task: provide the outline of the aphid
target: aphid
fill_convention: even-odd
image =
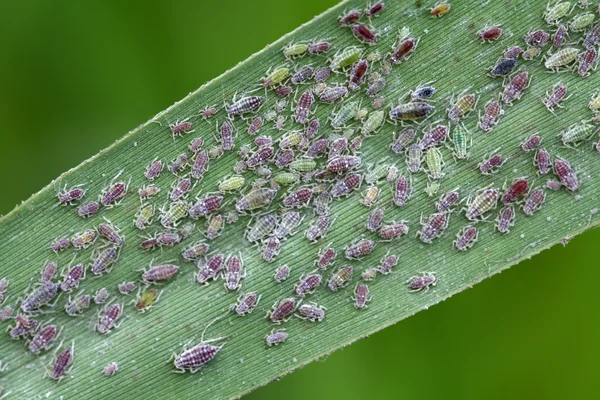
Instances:
[[[280,222],[273,232],[273,236],[279,239],[283,239],[289,235],[294,235],[296,230],[302,221],[303,217],[299,212],[295,211],[288,211],[282,214]]]
[[[31,340],[28,345],[28,349],[31,353],[35,354],[39,354],[43,350],[47,350],[52,347],[53,344],[59,335],[61,333],[55,325],[49,325],[40,329]]]
[[[600,41],[600,23],[598,23],[589,31],[584,40],[583,46],[587,49],[591,48],[597,45]]]
[[[268,236],[278,224],[278,218],[273,214],[267,214],[257,219],[253,226],[246,232],[246,239],[250,242],[256,242],[261,240]]]
[[[510,203],[515,201],[523,194],[527,191],[529,184],[528,179],[518,179],[509,187],[501,197],[501,201],[504,205],[508,205]]]
[[[100,208],[100,204],[96,201],[90,201],[81,205],[77,208],[77,212],[79,216],[84,218],[86,217],[90,217],[94,215],[98,212]]]
[[[273,189],[267,188],[258,188],[252,190],[245,196],[241,198],[237,201],[235,206],[237,211],[240,212],[249,211],[265,207],[269,205],[275,197],[278,191]]]
[[[269,347],[278,345],[286,341],[289,335],[284,329],[282,330],[272,330],[271,333],[266,336],[265,340],[266,342]]]
[[[212,116],[216,114],[217,110],[214,106],[209,106],[211,107],[207,107],[201,111],[201,115],[204,120],[205,120]]]
[[[386,4],[385,3],[380,1],[375,3],[371,5],[368,5],[366,11],[365,9],[365,13],[367,17],[371,17],[376,15],[380,13],[386,8]]]
[[[282,172],[276,175],[275,175],[273,179],[277,184],[282,185],[290,185],[296,183],[300,180],[300,175],[297,174],[292,172]]]
[[[142,205],[138,210],[135,216],[134,223],[137,229],[144,230],[151,224],[155,211],[153,204],[149,204],[145,205]]]
[[[231,151],[234,147],[234,129],[230,122],[224,121],[221,126],[219,130],[220,134],[219,140],[222,147],[223,151]],[[217,158],[219,157],[210,157],[210,153],[209,155],[210,158]]]
[[[469,148],[472,143],[472,138],[470,133],[463,125],[459,125],[454,128],[451,140],[454,146],[453,153],[456,158],[461,159],[467,159],[469,156]]]
[[[358,109],[358,102],[351,102],[342,106],[335,114],[331,120],[331,126],[335,129],[339,128],[344,127],[346,123],[352,119],[355,115]],[[324,138],[320,140],[325,140]]]
[[[505,104],[512,104],[513,100],[519,100],[523,92],[528,85],[529,75],[527,71],[523,71],[514,76],[505,87],[502,95],[502,99]]]
[[[421,221],[422,228],[421,231],[417,232],[417,235],[423,243],[431,243],[435,239],[442,235],[448,225],[449,221],[449,215],[443,212],[431,214],[426,221]]]
[[[314,198],[313,203],[315,213],[320,216],[324,216],[329,215],[329,203],[331,202],[332,198],[331,194],[328,191],[324,190]]]
[[[91,295],[79,295],[73,300],[69,299],[68,303],[65,306],[65,310],[68,315],[74,317],[79,315],[88,308],[91,302]]]
[[[28,336],[34,334],[39,325],[38,321],[21,314],[17,314],[15,317],[16,325],[15,327],[9,327],[10,331],[9,333],[11,337],[15,339]]]
[[[523,59],[528,61],[536,58],[540,55],[542,51],[541,48],[537,47],[529,47],[520,55]]]
[[[541,148],[537,150],[533,163],[537,167],[538,171],[537,172],[538,176],[546,174],[550,171],[551,165],[550,155],[546,149]]]
[[[0,322],[5,321],[12,317],[14,310],[11,305],[8,305],[1,309],[0,310]],[[0,366],[0,370],[2,369]]]
[[[105,302],[109,295],[109,294],[106,288],[100,288],[96,293],[94,297],[94,302],[97,304],[101,304]]]
[[[536,149],[541,143],[542,139],[539,135],[540,134],[535,134],[528,136],[522,144],[521,147],[523,151],[528,152],[529,152]]]
[[[378,271],[377,268],[371,267],[369,267],[361,273],[361,278],[365,281],[371,281],[375,279]]]
[[[343,69],[353,64],[361,58],[362,52],[361,48],[355,47],[349,47],[337,52],[333,57],[330,63],[330,68],[335,71]]]
[[[473,200],[467,203],[466,216],[468,220],[475,221],[482,216],[487,212],[491,210],[496,208],[499,195],[498,189],[493,188],[491,189],[486,189],[481,191],[475,196]]]
[[[448,135],[449,131],[449,127],[444,125],[437,125],[430,129],[424,134],[423,138],[419,141],[418,145],[421,150],[425,150],[443,142]]]
[[[359,188],[362,182],[362,174],[352,173],[347,175],[341,180],[336,183],[332,188],[330,193],[333,198],[337,198],[348,195],[358,188]]]
[[[195,131],[191,129],[192,127],[192,123],[190,123],[187,119],[180,122],[178,121],[172,124],[168,124],[171,131],[173,137],[177,136],[181,136],[184,133],[190,133]]]
[[[102,334],[106,334],[110,333],[112,329],[118,327],[116,324],[117,320],[122,316],[123,305],[116,304],[112,304],[106,306],[103,311],[99,313],[98,321],[95,325],[95,330]]]
[[[448,13],[451,9],[451,4],[446,2],[439,2],[441,3],[437,3],[434,7],[430,9],[430,15],[433,17],[440,17]]]
[[[312,198],[313,192],[310,188],[305,187],[295,191],[291,193],[283,199],[284,206],[289,207],[301,207],[306,205],[310,200]]]
[[[71,242],[74,248],[78,250],[87,248],[93,243],[96,237],[96,233],[93,229],[88,229],[74,234],[71,239]]]
[[[225,150],[223,146],[221,145],[217,145],[208,150],[208,157],[211,159],[217,159],[221,157],[224,153]]]
[[[392,272],[393,267],[397,266],[398,261],[398,257],[395,255],[387,255],[382,258],[378,267],[376,270],[380,273],[384,275],[386,275]]]
[[[491,131],[498,122],[501,115],[504,113],[499,102],[495,100],[492,100],[486,104],[484,114],[480,117],[479,126],[485,133]]]
[[[393,47],[393,49],[388,61],[391,64],[398,64],[408,59],[416,49],[418,45],[419,41],[412,37],[405,37],[400,38]]]
[[[323,155],[326,151],[327,149],[328,143],[327,139],[322,138],[322,139],[315,140],[310,146],[304,155],[304,157],[311,158],[318,158]]]
[[[169,208],[165,210],[163,206],[162,215],[160,221],[162,225],[166,228],[176,227],[181,219],[185,217],[188,213],[187,204],[183,201],[177,201],[169,204]]]
[[[257,134],[259,132],[263,125],[263,121],[262,117],[258,116],[251,121],[248,127],[248,134],[252,136]]]
[[[518,61],[514,58],[500,58],[496,63],[488,75],[493,78],[506,76],[511,74],[514,70],[518,64]]]
[[[459,199],[459,195],[458,191],[454,190],[447,193],[441,196],[439,202],[435,204],[437,211],[441,213],[445,212],[452,211],[452,206],[456,204]]]
[[[57,194],[60,203],[64,205],[70,205],[74,202],[81,200],[85,196],[86,190],[76,186],[66,190],[66,189],[62,192]]]
[[[389,114],[389,118],[393,120],[401,120],[405,121],[414,120],[418,120],[423,119],[429,116],[433,111],[435,107],[427,103],[423,102],[410,102],[408,103],[400,104],[400,105],[390,110]]]
[[[339,174],[350,170],[358,167],[361,162],[361,158],[357,156],[336,156],[329,161],[326,166],[329,171]]]
[[[208,280],[212,279],[216,279],[221,272],[224,267],[225,256],[219,253],[212,256],[206,261],[200,260],[198,264],[199,271],[195,275],[196,281],[201,284],[208,285]]]
[[[552,92],[546,96],[547,97],[543,100],[543,104],[547,107],[548,110],[552,112],[555,106],[561,107],[560,102],[565,99],[568,91],[568,87],[560,82],[553,86]]]
[[[545,200],[546,195],[543,189],[539,188],[534,190],[530,192],[526,198],[522,208],[524,213],[525,214],[530,216],[534,214],[535,211],[539,210],[542,206]]]
[[[139,295],[139,291],[137,298],[135,302],[135,307],[137,311],[144,312],[150,309],[153,304],[158,301],[162,293],[155,289],[150,289],[146,290],[143,294]]]
[[[246,96],[248,97],[243,97],[237,101],[236,101],[227,108],[227,114],[230,116],[234,116],[256,111],[261,105],[263,101],[263,97],[257,96]]]
[[[162,232],[157,235],[158,245],[162,247],[163,246],[172,247],[178,244],[182,241],[182,237],[179,233],[175,232]]]
[[[350,74],[349,82],[348,86],[350,90],[357,90],[363,81],[369,65],[367,60],[361,60],[356,63],[352,70]]]
[[[57,253],[68,248],[71,244],[71,240],[67,237],[62,237],[55,239],[55,240],[51,245],[51,249],[56,253]]]
[[[209,159],[209,155],[207,151],[199,151],[195,156],[194,161],[191,168],[191,177],[197,180],[201,179],[204,174],[208,169]]]
[[[159,177],[164,167],[162,161],[157,159],[155,159],[146,167],[145,176],[147,180],[152,181]]]
[[[295,314],[298,318],[312,322],[322,321],[325,317],[325,312],[326,308],[318,305],[314,303],[310,303],[308,304],[303,304],[298,307],[298,314]]]
[[[182,256],[185,260],[190,261],[196,260],[206,255],[210,247],[210,245],[206,243],[202,242],[196,242],[185,248],[182,252]]]
[[[379,95],[372,100],[371,107],[374,109],[379,109],[384,106],[385,102],[385,97],[381,95]]]
[[[362,11],[355,9],[353,9],[339,17],[339,24],[343,26],[349,25],[354,22],[358,21],[362,15]]]
[[[122,181],[110,185],[109,187],[104,189],[100,201],[103,206],[107,207],[111,207],[117,204],[120,199],[121,199],[127,194],[128,184]]]
[[[566,25],[560,24],[557,28],[555,32],[552,36],[553,43],[553,46],[557,48],[562,47],[568,35],[568,29]]]
[[[559,133],[562,142],[566,147],[572,144],[576,146],[582,141],[589,140],[594,133],[595,127],[592,125],[584,121],[572,125],[566,129]]]
[[[142,250],[154,249],[155,247],[160,245],[158,238],[154,237],[151,237],[145,240],[140,243],[140,248],[144,249]]]
[[[354,293],[353,302],[354,300],[354,305],[356,309],[363,309],[367,307],[367,302],[371,301],[371,297],[369,293],[369,287],[364,283],[358,283],[355,288]]]
[[[594,22],[595,17],[595,13],[585,13],[576,15],[569,25],[569,30],[576,32],[585,30],[589,26]]]
[[[384,209],[382,208],[378,208],[371,212],[367,218],[366,229],[370,231],[370,232],[374,232],[378,230],[381,226],[383,222],[384,214]]]
[[[493,26],[489,27],[487,26],[483,28],[477,33],[477,34],[479,38],[482,42],[488,42],[497,40],[502,36],[503,30],[498,26]]]
[[[80,280],[85,278],[85,268],[83,264],[77,264],[68,270],[68,271],[64,277],[62,282],[60,286],[61,290],[65,292],[69,292],[73,289],[79,286]]]
[[[435,286],[437,283],[437,279],[434,272],[423,272],[421,276],[417,276],[409,278],[407,282],[409,288],[411,292],[416,292],[421,291],[425,294],[431,286]]]
[[[514,207],[511,205],[509,205],[500,210],[497,217],[495,226],[497,230],[501,233],[508,233],[510,228],[514,225],[515,213]]]
[[[120,293],[125,295],[130,294],[134,289],[135,291],[136,286],[135,282],[127,281],[126,281],[119,284],[118,285],[118,289]]]
[[[244,186],[245,182],[245,177],[238,175],[234,175],[219,182],[218,187],[219,191],[224,192],[229,192],[236,191],[240,189]]]
[[[290,275],[291,270],[289,266],[286,264],[279,266],[275,271],[274,278],[276,282],[276,283],[280,283],[287,279]]]
[[[328,160],[331,161],[336,158],[341,157],[342,154],[348,150],[348,137],[343,136],[330,141],[329,147]],[[351,163],[357,161],[357,158],[340,158],[338,162],[343,167],[345,161],[340,160],[345,160]]]
[[[119,245],[123,244],[124,240],[123,236],[119,232],[117,228],[110,222],[108,223],[102,223],[98,225],[98,230],[99,234],[112,243]]]
[[[462,119],[466,118],[469,114],[474,108],[476,104],[476,99],[475,95],[471,94],[465,94],[460,96],[451,106],[448,110],[448,117],[450,121],[455,123]]]
[[[57,271],[57,264],[54,262],[48,262],[44,267],[41,272],[40,281],[41,284],[49,283],[55,278]],[[0,292],[1,293],[4,289],[3,288]]]
[[[161,189],[152,183],[151,185],[145,185],[141,187],[138,191],[138,194],[140,198],[140,200],[145,200],[155,196],[159,193]]]
[[[416,136],[416,131],[413,129],[407,129],[396,135],[395,131],[393,134],[394,140],[391,145],[391,149],[393,153],[399,154],[405,150],[412,142]]]
[[[423,158],[423,152],[418,144],[412,144],[407,148],[406,152],[407,156],[406,161],[408,169],[411,173],[418,173],[421,169]]]
[[[290,43],[283,48],[283,53],[285,57],[291,59],[293,58],[302,56],[307,52],[308,48],[308,43]]]
[[[371,240],[364,239],[356,242],[346,247],[345,252],[345,257],[348,259],[359,259],[369,254],[374,250],[375,246],[375,242]]]
[[[250,156],[246,161],[246,166],[251,169],[253,169],[266,163],[274,155],[274,151],[273,147],[269,145],[269,146],[260,147],[257,151],[250,155]]]
[[[549,24],[553,24],[571,12],[571,2],[560,2],[552,6],[548,5],[544,13],[544,17],[545,21]]]
[[[443,169],[444,163],[442,153],[436,147],[432,147],[426,152],[425,158],[427,169],[428,176],[432,179],[439,179],[443,178],[444,174]]]
[[[304,146],[303,143],[304,138],[302,133],[299,131],[294,131],[288,133],[280,139],[279,144],[280,149],[288,150],[294,147],[299,147]]]
[[[200,343],[189,349],[185,349],[179,354],[175,355],[174,365],[178,370],[178,372],[183,373],[188,369],[192,374],[196,372],[209,362],[215,358],[218,352],[222,349],[225,344],[224,343],[219,346],[215,346],[208,344],[209,342],[222,341],[227,340],[227,338],[218,338],[209,340],[205,342],[204,337],[207,328],[213,323],[219,319],[218,317],[209,324],[207,326],[202,333]]]
[[[412,188],[409,181],[406,177],[402,176],[396,180],[392,194],[394,204],[399,207],[403,207],[410,198],[412,192]]]
[[[380,193],[380,189],[376,186],[369,186],[364,193],[363,197],[360,202],[364,205],[368,207],[370,207],[374,205],[375,204]]]
[[[494,173],[496,173],[499,169],[505,162],[504,158],[500,155],[494,155],[489,158],[482,161],[478,166],[482,174],[488,175]]]
[[[272,322],[276,324],[280,324],[287,321],[291,316],[296,309],[297,303],[295,298],[286,298],[274,303],[272,310],[267,313],[267,317]]]
[[[209,240],[213,240],[221,235],[224,228],[224,220],[222,214],[218,214],[209,216],[206,225],[206,229],[203,234]]]
[[[247,314],[252,312],[258,304],[260,300],[261,296],[254,292],[250,292],[246,294],[241,294],[238,299],[236,304],[232,307],[238,316],[243,316]]]
[[[397,238],[407,234],[409,230],[408,226],[404,223],[398,223],[394,222],[390,224],[381,227],[378,234],[381,239],[385,241],[390,241]]]
[[[354,24],[350,26],[355,37],[359,40],[369,44],[373,45],[377,43],[377,37],[375,33],[370,29],[366,26],[361,24]]]
[[[188,238],[194,233],[195,225],[194,223],[190,222],[186,222],[179,231],[179,234],[181,238],[181,240],[184,240]]]
[[[331,69],[327,67],[323,67],[316,70],[313,78],[316,83],[327,81],[326,80],[329,78],[331,74]]]
[[[525,43],[529,46],[540,47],[544,47],[547,43],[550,37],[550,35],[541,29],[536,30],[528,32],[524,39]]]
[[[190,218],[197,219],[201,217],[206,217],[212,212],[219,209],[221,205],[223,200],[223,196],[215,195],[209,195],[198,199],[194,204],[190,206],[188,211]]]
[[[312,66],[308,65],[301,68],[294,73],[291,78],[291,82],[294,84],[300,84],[312,78],[314,74],[315,70]]]
[[[598,54],[595,48],[591,48],[578,55],[578,64],[579,62],[578,70],[578,74],[582,77],[587,77],[590,73],[589,71],[596,68],[597,63],[598,59]]]
[[[95,275],[99,275],[110,271],[110,267],[118,260],[119,254],[119,247],[109,247],[102,251],[94,258],[91,266],[91,270]]]
[[[477,241],[479,232],[477,228],[473,226],[466,226],[460,230],[457,234],[457,238],[453,243],[456,249],[460,251],[465,251],[472,247]]]
[[[310,42],[307,50],[309,54],[320,54],[325,52],[329,50],[332,44],[325,40],[319,40],[321,41]]]
[[[347,287],[350,283],[352,279],[353,273],[353,266],[345,265],[335,272],[332,275],[330,279],[327,284],[328,288],[333,292],[335,292],[343,288]]]
[[[368,136],[372,133],[376,132],[383,124],[385,121],[385,113],[383,110],[379,110],[373,112],[369,114],[369,116],[362,126],[361,132],[364,136]]]
[[[196,153],[202,149],[204,145],[204,140],[200,137],[199,137],[192,139],[192,140],[188,146],[188,148],[192,153]],[[160,169],[162,170],[162,161]]]
[[[313,243],[324,237],[330,228],[331,220],[329,216],[319,216],[307,230],[305,235],[307,239]]]
[[[289,76],[290,72],[287,67],[279,67],[271,72],[267,72],[267,76],[263,80],[263,87],[267,88],[276,86],[280,84]]]
[[[326,89],[318,95],[320,101],[324,103],[330,104],[342,99],[348,94],[348,89],[344,86],[333,86]]]
[[[281,242],[278,238],[273,236],[263,240],[262,255],[264,260],[268,262],[272,262],[279,254],[281,249]]]
[[[595,113],[600,110],[600,95],[598,94],[594,94],[594,95],[588,104],[588,108],[593,112]]]
[[[563,186],[562,183],[556,180],[548,180],[545,185],[545,187],[551,190],[555,191],[559,191],[562,187]]]
[[[176,201],[184,198],[191,189],[192,185],[191,179],[187,178],[183,178],[176,182],[173,187],[170,193],[169,197],[171,201]]]
[[[241,288],[241,280],[245,275],[243,269],[243,261],[240,256],[236,256],[234,255],[229,258],[226,263],[225,268],[224,278],[225,282],[225,286],[228,290],[235,291]]]
[[[312,273],[306,276],[303,275],[300,279],[299,283],[295,287],[295,292],[297,296],[303,297],[307,295],[312,294],[320,285],[322,280],[322,276],[320,274]]]
[[[524,51],[520,46],[516,45],[517,46],[512,46],[507,49],[503,54],[503,58],[510,59],[515,59]]]
[[[386,182],[391,183],[395,182],[395,181],[398,177],[399,171],[398,167],[395,165],[391,165],[389,168],[385,178]]]
[[[177,173],[182,171],[187,167],[189,160],[187,154],[183,153],[179,155],[168,165],[168,170],[172,173],[176,175],[177,175]]]
[[[151,266],[148,270],[143,272],[142,277],[142,281],[147,284],[152,283],[164,281],[171,279],[179,270],[179,266],[171,264],[160,264],[162,265]]]
[[[368,82],[369,84],[366,92],[369,97],[374,97],[378,95],[385,87],[387,82],[379,73],[374,73],[370,75]]]
[[[544,63],[545,68],[549,69],[553,71],[557,71],[561,67],[567,66],[568,65],[576,60],[579,53],[579,49],[571,47],[567,47],[562,49],[561,49],[546,59]]]

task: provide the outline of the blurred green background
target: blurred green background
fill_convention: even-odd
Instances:
[[[3,188],[0,198],[0,213],[4,213],[61,174],[111,144],[114,140],[206,82],[334,4],[335,0],[169,1],[25,1],[0,3],[0,179]],[[534,399],[597,398],[598,361],[600,354],[597,284],[600,277],[595,245],[600,239],[600,229],[574,239],[565,249],[560,245],[431,309],[357,343],[249,395],[249,399],[361,398],[408,397],[448,399]]]

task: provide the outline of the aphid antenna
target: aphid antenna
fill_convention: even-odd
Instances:
[[[204,336],[208,328],[214,323],[222,318],[226,317],[229,313],[229,311],[226,311],[225,313],[220,316],[219,316],[214,319],[206,326],[202,332],[200,341],[203,343],[217,342],[218,341],[225,340],[226,342],[230,340],[230,338],[228,337],[221,337],[213,339],[210,339],[206,341],[204,340]]]

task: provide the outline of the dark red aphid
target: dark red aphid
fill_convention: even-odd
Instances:
[[[285,298],[278,302],[273,305],[273,310],[267,313],[267,317],[275,324],[279,324],[288,320],[291,315],[295,310],[297,305],[295,298]]]
[[[480,31],[478,32],[478,36],[481,41],[490,41],[499,39],[502,35],[503,31],[502,29],[496,26],[495,26],[488,28],[484,28]]]
[[[441,197],[438,203],[436,203],[436,207],[437,211],[441,213],[444,212],[451,211],[452,206],[457,203],[459,199],[459,195],[458,191],[451,191],[441,196]]]
[[[519,46],[513,46],[511,47],[510,47],[504,52],[503,57],[505,58],[514,59],[518,57],[524,50]]]
[[[498,168],[502,166],[504,161],[503,157],[500,155],[495,155],[479,164],[479,168],[482,174],[488,174],[496,172]]]
[[[361,158],[357,156],[337,156],[329,161],[326,166],[329,171],[336,173],[341,173],[355,168],[361,164]]]
[[[192,153],[196,153],[201,150],[204,146],[204,140],[200,137],[199,137],[192,139],[192,140],[188,146],[188,148]]]
[[[170,124],[170,129],[172,133],[173,136],[180,135],[184,133],[189,133],[194,131],[192,129],[191,131],[192,125],[190,122],[183,120],[185,121],[179,122],[177,122],[173,124]]]
[[[321,283],[323,277],[319,274],[310,274],[305,277],[301,277],[300,282],[296,285],[295,290],[296,295],[303,297],[314,292],[318,287]]]
[[[148,238],[140,243],[140,248],[142,248],[144,250],[152,249],[160,245],[158,238]]]
[[[48,262],[44,267],[41,272],[40,283],[46,283],[50,282],[55,278],[57,271],[57,264],[54,262]]]
[[[274,278],[277,283],[280,283],[287,279],[290,275],[291,270],[289,266],[284,264],[277,268],[274,275]]]
[[[58,238],[52,243],[51,248],[56,254],[60,251],[64,250],[69,247],[71,243],[70,239],[66,237],[61,237],[63,238]]]
[[[145,271],[142,275],[142,281],[146,283],[150,283],[168,280],[172,278],[179,270],[178,266],[171,264],[162,264],[151,267],[148,271]]]
[[[202,151],[197,153],[194,160],[191,170],[191,174],[192,178],[197,180],[201,179],[204,173],[208,170],[209,156],[207,151]]]
[[[117,245],[123,244],[124,240],[121,234],[117,230],[115,226],[110,223],[102,223],[98,225],[98,230],[99,234],[109,241]]]
[[[369,65],[367,60],[359,60],[354,66],[350,74],[349,82],[348,87],[351,90],[355,90],[359,89],[359,87],[363,82]]]
[[[83,204],[77,208],[77,212],[80,217],[90,217],[94,215],[98,212],[100,208],[100,204],[96,201],[91,201]]]
[[[330,265],[331,265],[335,259],[336,255],[336,250],[332,247],[328,247],[320,252],[319,255],[318,259],[316,260],[316,264],[317,268],[322,269],[328,268],[326,267]]]
[[[584,40],[583,46],[587,49],[592,48],[597,45],[600,41],[600,23],[598,23],[589,31]]]
[[[113,184],[108,187],[104,192],[102,196],[100,201],[102,205],[106,206],[110,206],[114,205],[117,201],[125,196],[127,192],[127,184],[121,181]]]
[[[402,40],[398,43],[394,49],[390,58],[390,62],[393,64],[397,64],[408,58],[412,52],[416,49],[418,42],[415,38],[407,38]]]
[[[234,140],[233,136],[234,132],[232,125],[228,121],[224,121],[220,128],[220,141],[224,151],[228,151],[233,149],[234,145]]]
[[[56,326],[57,325],[49,325],[42,328],[33,338],[29,343],[28,348],[31,353],[35,354],[39,354],[43,350],[47,350],[51,347],[58,336],[60,332]]]
[[[319,54],[323,53],[327,51],[331,48],[331,43],[327,42],[329,41],[321,40],[323,41],[318,41],[310,43],[307,51],[311,54]]]
[[[261,147],[251,155],[246,162],[246,166],[251,169],[255,168],[264,164],[272,158],[274,154],[274,148],[271,146],[265,146]]]
[[[216,279],[221,272],[224,267],[225,256],[223,254],[219,253],[210,257],[208,260],[204,261],[201,260],[198,264],[199,271],[195,275],[196,281],[204,285],[208,285],[208,280],[212,279]]]
[[[188,213],[191,218],[196,219],[207,216],[212,212],[220,208],[223,200],[223,196],[215,195],[210,195],[199,199],[192,205],[188,208]]]
[[[438,125],[426,132],[424,136],[418,144],[422,151],[434,146],[444,141],[448,134],[449,130],[448,126],[442,125]]]
[[[275,166],[280,169],[285,167],[292,163],[293,162],[295,158],[295,154],[293,150],[291,149],[286,149],[278,152],[278,154],[274,162]]]
[[[216,346],[205,344],[202,339],[202,343],[198,344],[190,349],[184,351],[175,357],[174,366],[182,373],[189,369],[191,373],[194,373],[201,368],[207,363],[215,358],[217,353],[221,350],[224,345]]]
[[[300,207],[307,204],[310,200],[312,198],[313,192],[310,188],[302,188],[295,191],[290,194],[283,199],[283,204],[287,207]]]
[[[523,151],[528,152],[536,149],[541,143],[542,139],[538,134],[535,134],[530,136],[522,143],[521,147]]]
[[[63,379],[65,374],[67,373],[73,362],[74,356],[74,342],[72,342],[71,348],[66,349],[58,355],[55,361],[51,371],[48,372],[48,375],[51,379],[59,381]]]
[[[529,33],[525,36],[524,40],[527,45],[537,47],[544,47],[547,43],[550,37],[550,35],[543,30],[540,29]]]
[[[395,255],[387,255],[382,258],[378,267],[376,270],[382,274],[386,275],[392,272],[392,268],[396,266],[398,262],[398,257]]]
[[[361,40],[370,44],[375,44],[377,41],[377,36],[369,28],[364,25],[360,24],[353,24],[351,27],[352,31],[357,38]]]
[[[365,12],[366,16],[369,17],[374,16],[380,13],[386,8],[386,4],[383,2],[377,2],[373,4],[369,6],[368,6]]]
[[[68,292],[77,287],[78,287],[80,280],[85,277],[84,272],[85,274],[85,269],[83,264],[78,264],[69,269],[62,282],[60,286],[62,291]]]
[[[325,236],[329,229],[331,224],[331,220],[329,216],[319,216],[315,221],[308,229],[305,236],[309,241],[315,242]]]
[[[568,29],[566,25],[560,24],[557,28],[555,32],[552,36],[553,42],[553,46],[559,48],[560,46],[561,48],[564,43],[568,34]]]
[[[118,304],[113,304],[105,307],[104,312],[99,315],[99,321],[95,325],[95,330],[102,334],[108,334],[115,326],[117,321],[120,317],[122,313],[123,306]]]
[[[248,130],[248,134],[252,136],[258,133],[263,125],[263,121],[262,117],[255,117],[249,125]]]
[[[407,283],[412,292],[421,291],[425,293],[429,290],[430,286],[435,286],[437,282],[437,279],[432,271],[427,273],[423,273],[422,276],[416,277],[411,277]]]
[[[529,216],[533,215],[535,211],[539,210],[542,206],[545,200],[546,195],[544,190],[540,188],[534,190],[530,192],[526,199],[522,209],[523,209],[524,214],[529,215]]]
[[[349,194],[359,187],[362,181],[362,174],[348,174],[343,180],[339,181],[335,184],[331,190],[331,196],[334,198],[345,196]]]
[[[521,96],[528,84],[529,75],[527,71],[523,71],[514,76],[505,87],[502,96],[502,100],[507,104],[511,104],[514,100],[518,100]]]
[[[558,85],[553,88],[552,92],[548,95],[544,101],[544,104],[551,112],[554,107],[559,106],[561,101],[565,99],[568,91],[568,87],[559,83]]]
[[[570,163],[566,160],[559,158],[557,158],[554,163],[554,171],[560,181],[567,189],[571,191],[575,191],[579,189],[580,185],[576,174],[571,167]]]
[[[460,251],[465,251],[472,247],[477,241],[479,232],[477,228],[473,226],[467,226],[458,233],[457,238],[454,242],[456,249]]]
[[[492,100],[487,104],[485,108],[484,113],[481,117],[479,124],[480,128],[485,132],[491,131],[498,122],[499,119],[503,112],[500,104],[498,101]]]
[[[339,17],[339,24],[343,26],[349,25],[359,20],[363,13],[359,10],[355,9],[351,10],[347,13]]]
[[[598,54],[595,48],[591,47],[584,52],[578,56],[578,60],[579,64],[578,69],[578,73],[581,77],[585,77],[589,75],[589,71],[596,66],[598,58]]]
[[[277,88],[275,92],[277,96],[282,97],[287,97],[292,91],[293,90],[292,87],[288,86],[281,86]]]
[[[76,201],[81,200],[84,196],[87,190],[77,187],[72,188],[64,191],[58,194],[57,196],[61,204],[66,205]]]
[[[279,238],[272,236],[263,241],[262,253],[263,259],[268,262],[271,262],[279,255],[281,247],[281,241]]]
[[[395,205],[399,207],[403,207],[410,198],[411,192],[412,191],[409,180],[404,176],[400,176],[396,181],[394,186],[393,193],[393,200]]]
[[[501,198],[502,204],[506,205],[518,199],[521,195],[527,191],[529,184],[528,179],[519,179],[514,182],[506,191]]]
[[[436,213],[429,216],[426,222],[421,221],[422,230],[417,233],[417,235],[423,243],[431,243],[435,239],[439,237],[444,231],[448,225],[449,221],[449,214],[442,212]]]
[[[203,111],[202,109],[201,114],[202,118],[206,120],[207,119],[212,116],[216,114],[217,110],[214,106],[210,106],[212,107],[206,107]]]
[[[344,137],[341,137],[330,141],[329,148],[328,159],[330,161],[346,152],[348,148],[348,138]]]

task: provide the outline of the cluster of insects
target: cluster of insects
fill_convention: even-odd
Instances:
[[[282,345],[291,335],[280,326],[292,318],[319,324],[329,312],[315,291],[344,292],[356,311],[368,309],[376,279],[400,271],[397,243],[414,238],[427,247],[450,231],[450,219],[463,219],[452,245],[458,255],[469,250],[485,237],[482,221],[493,220],[496,232],[508,235],[519,214],[531,217],[544,206],[548,190],[574,192],[581,188],[576,165],[552,152],[542,132],[525,136],[518,149],[494,148],[479,162],[469,160],[474,134],[465,126],[473,119],[484,136],[494,134],[504,114],[526,94],[533,73],[519,63],[538,58],[549,47],[543,65],[548,71],[572,70],[584,79],[596,68],[600,29],[592,12],[574,14],[564,1],[548,6],[542,19],[553,29],[532,29],[523,39],[525,49],[516,43],[501,53],[488,74],[490,80],[503,79],[502,90],[481,106],[477,88],[461,88],[448,100],[442,100],[434,82],[421,83],[393,102],[384,98],[390,75],[418,51],[420,40],[407,26],[400,29],[392,45],[377,49],[389,30],[377,25],[388,7],[381,1],[344,12],[336,21],[351,45],[335,46],[336,37],[290,42],[281,49],[281,64],[271,66],[247,93],[233,95],[223,106],[209,106],[184,119],[163,125],[167,139],[184,144],[173,159],[151,158],[140,174],[144,183],[133,192],[122,171],[105,186],[96,200],[85,201],[90,190],[83,184],[64,188],[57,195],[60,206],[74,207],[81,218],[93,220],[121,203],[126,196],[140,198],[128,222],[139,237],[134,247],[153,255],[177,246],[181,261],[195,264],[194,283],[199,291],[221,278],[226,293],[238,295],[228,312],[236,318],[249,316],[258,306],[263,295],[251,287],[249,252],[257,252],[265,265],[273,266],[291,242],[300,239],[318,247],[311,268],[303,271],[291,289],[276,300],[265,318],[272,329],[265,337],[266,347]],[[62,327],[42,318],[65,293],[64,313],[77,319],[96,306],[98,315],[92,325],[98,335],[106,335],[118,328],[130,303],[136,312],[148,312],[160,299],[163,287],[187,272],[177,260],[153,262],[132,281],[124,281],[113,289],[102,288],[93,293],[79,288],[88,273],[102,278],[118,264],[126,239],[119,228],[106,218],[96,225],[53,239],[49,247],[58,256],[73,251],[75,258],[59,272],[58,262],[48,261],[18,303],[0,308],[0,321],[15,320],[7,332],[12,338],[25,340],[27,350],[36,355],[57,348],[45,375],[60,382],[75,362],[75,342],[63,338]],[[335,202],[357,200],[369,212],[366,219],[355,218],[361,235],[348,239],[342,249],[324,240],[336,226]],[[174,355],[174,368],[180,372],[195,372],[216,357],[229,338],[204,340],[204,331],[199,343]],[[457,162],[472,163],[474,171],[490,182],[488,186],[469,189],[438,190],[449,174],[447,149]],[[600,94],[594,94],[588,104],[594,118],[564,128],[556,141],[573,148],[592,138],[600,121]],[[438,200],[417,222],[394,218],[420,199],[414,182],[425,175],[427,196]],[[361,150],[362,144],[391,126],[397,127],[387,142],[388,155],[371,164]],[[515,155],[529,158],[536,171],[528,176],[515,176],[500,184],[493,179]],[[406,276],[405,291],[427,294],[440,280],[435,272],[414,271]],[[568,85],[558,80],[541,101],[550,112],[557,114],[569,97]],[[243,236],[245,249],[219,249],[219,237],[227,235],[229,226],[239,221],[247,224]],[[503,27],[498,24],[482,27],[474,39],[489,47],[503,36]],[[270,268],[273,283],[283,286],[297,265],[283,264]],[[236,159],[230,171],[212,186],[201,181],[226,161]],[[445,16],[453,10],[449,2],[439,2],[427,11],[432,19]],[[376,266],[364,267],[380,247],[388,250]],[[10,281],[0,279],[0,305],[4,302]],[[104,367],[103,374],[110,377],[119,370],[116,361]],[[582,36],[583,48],[567,43],[578,31]],[[81,261],[84,250],[93,248],[90,260]],[[535,179],[555,174],[544,186]],[[316,109],[327,110],[327,120]]]

